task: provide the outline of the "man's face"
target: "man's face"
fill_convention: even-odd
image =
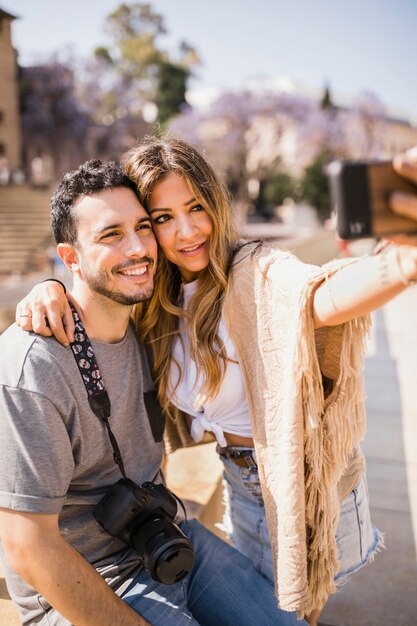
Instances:
[[[76,250],[80,277],[91,290],[123,305],[131,305],[149,299],[153,292],[153,278],[157,257],[157,245],[152,230],[150,219],[132,190],[122,187],[102,191],[92,196],[81,196],[73,208],[78,218]]]

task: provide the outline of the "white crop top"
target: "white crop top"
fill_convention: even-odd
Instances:
[[[179,383],[179,371],[175,363],[171,360],[170,375],[168,388],[172,404],[193,417],[191,428],[191,435],[196,442],[201,440],[205,431],[212,431],[221,447],[227,446],[224,432],[251,438],[252,432],[245,390],[241,371],[233,345],[228,334],[222,317],[219,325],[218,334],[224,344],[228,358],[226,371],[217,395],[212,400],[206,400],[201,394],[203,376],[198,374],[195,362],[189,356],[189,342],[185,319],[180,319],[180,335],[174,339],[172,353],[176,361],[180,364],[182,375]],[[190,299],[197,289],[197,280],[190,283],[184,283],[182,289],[183,302],[182,307],[186,311]]]

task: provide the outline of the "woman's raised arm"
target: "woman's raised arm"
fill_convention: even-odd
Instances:
[[[398,236],[392,239],[392,245],[388,245],[378,254],[365,258],[338,271],[317,289],[313,303],[313,312],[316,327],[334,325],[345,322],[355,317],[369,313],[383,305],[417,280],[417,237]],[[417,229],[417,195],[394,192],[390,199],[391,209],[397,213],[415,220]],[[417,184],[417,147],[394,159],[394,166],[399,174]]]

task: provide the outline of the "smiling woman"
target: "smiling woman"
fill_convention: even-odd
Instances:
[[[197,278],[200,271],[208,267],[210,256],[210,239],[213,229],[213,222],[205,209],[193,195],[192,191],[184,178],[174,173],[171,173],[154,186],[149,202],[148,211],[151,217],[158,242],[167,259],[178,267],[185,282],[189,282]]]

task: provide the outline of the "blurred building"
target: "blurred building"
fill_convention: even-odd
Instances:
[[[16,17],[0,8],[0,182],[7,183],[10,177],[21,168],[22,160],[22,144],[19,104],[19,90],[18,69],[15,49],[13,47],[11,31],[12,22]]]

